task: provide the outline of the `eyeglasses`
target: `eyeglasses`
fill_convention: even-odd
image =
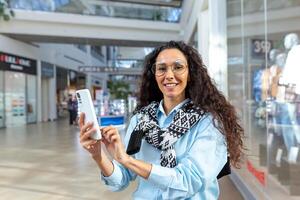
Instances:
[[[165,74],[168,70],[168,67],[166,63],[154,63],[151,69],[152,73],[157,76],[161,76]],[[170,66],[172,71],[174,74],[175,75],[179,75],[183,74],[186,70],[187,69],[187,65],[181,61],[176,61]]]

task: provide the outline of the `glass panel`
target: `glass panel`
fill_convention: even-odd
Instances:
[[[36,80],[36,76],[32,75],[27,75],[27,90],[26,88],[27,94],[27,122],[29,123],[33,123],[37,121],[37,115],[36,104],[37,106],[36,97],[36,90],[37,92],[36,84],[37,86]]]
[[[234,16],[240,17],[241,15],[241,0],[227,0],[227,17],[231,17]]]
[[[127,5],[119,6],[97,6],[95,7],[96,11],[96,14],[102,16],[114,17],[127,18],[139,19],[150,20],[158,21],[175,22],[179,22],[180,15],[181,13],[181,9],[177,8],[158,7],[154,6],[142,6],[138,5],[136,6],[128,4]]]
[[[159,6],[160,4],[154,5],[154,3],[151,5],[145,5],[149,3],[142,4],[140,3],[133,3],[106,1],[93,1],[87,2],[79,0],[55,0],[51,1],[37,0],[30,0],[26,1],[20,0],[9,0],[9,6],[14,9],[30,10],[37,11],[57,12],[78,14],[89,15],[93,15],[111,17],[116,17],[149,20],[171,22],[179,22],[180,17],[181,13],[181,9],[179,5],[175,6],[174,5],[166,6],[164,5],[168,5],[164,0],[163,5],[165,6]]]
[[[25,74],[16,72],[12,72],[6,71],[5,74],[5,113],[6,127],[16,126],[26,124],[26,109],[25,86]]]
[[[248,171],[254,179],[257,187],[265,191],[267,184],[266,180],[267,178],[267,134],[266,119],[267,121],[266,106],[268,99],[266,84],[268,80],[266,70],[266,54],[269,50],[269,44],[266,40],[266,36],[264,22],[265,21],[264,14],[264,0],[255,0],[253,1],[242,1],[243,10],[242,13],[244,21],[243,28],[243,47],[244,57],[243,55],[244,71],[243,69],[245,83],[244,88],[244,114],[245,130],[248,137],[246,143],[249,150],[249,156],[247,157]],[[260,25],[250,23],[248,19],[252,17],[257,17]],[[249,10],[258,8],[255,14],[250,14]]]
[[[268,97],[264,87],[267,80],[265,76],[266,64],[266,54],[270,49],[270,44],[266,41],[266,37],[264,23],[264,0],[255,0],[251,1],[245,0],[228,0],[227,5],[228,11],[227,15],[228,19],[228,78],[229,98],[231,102],[236,108],[238,113],[243,121],[245,132],[245,136],[244,143],[247,149],[246,154],[246,164],[243,173],[248,175],[247,179],[261,191],[265,190],[267,185],[267,132],[266,122],[267,118],[266,109],[266,104]],[[257,9],[255,14],[249,14],[251,9]],[[251,23],[251,20],[254,16],[258,23]],[[233,13],[237,15],[233,19]]]
[[[300,80],[299,76],[300,72],[300,59],[300,27],[292,25],[294,20],[299,21],[299,12],[286,18],[276,21],[280,27],[286,26],[279,34],[274,28],[274,14],[273,10],[276,9],[276,14],[282,16],[287,13],[292,13],[288,7],[294,6],[294,9],[300,9],[300,1],[295,1],[277,0],[275,1],[268,1],[268,22],[268,37],[274,44],[269,56],[268,70],[269,78],[269,102],[268,106],[269,116],[268,121],[269,151],[269,171],[273,178],[279,182],[280,186],[286,188],[289,195],[300,196],[300,159],[299,155],[300,139]]]
[[[238,36],[234,37],[229,36],[227,40],[228,52],[228,93],[229,99],[232,105],[234,105],[240,118],[244,120],[244,111],[245,99],[244,101],[245,93],[245,70],[243,46],[244,45],[242,36],[241,23],[241,16],[238,16],[239,20],[235,25],[239,28]],[[228,0],[227,5],[227,9],[229,10],[233,3],[237,10],[241,11],[241,1],[236,1],[232,2]],[[228,11],[227,15],[230,16],[230,14]]]
[[[299,22],[299,17],[300,1],[271,0],[227,0],[228,16],[228,71],[229,97],[232,102],[242,114],[246,133],[245,141],[247,148],[246,165],[242,172],[244,181],[256,191],[258,187],[264,194],[257,199],[299,199],[300,193],[300,159],[299,155],[300,139],[300,84],[299,73],[300,39],[300,26],[295,26],[295,22]],[[237,31],[240,26],[241,34]]]
[[[261,0],[243,0],[244,4],[243,12],[245,15],[250,14],[256,13],[260,13],[264,11],[264,2]],[[298,0],[269,0],[267,1],[268,5],[268,10],[278,10],[286,8],[292,8],[290,7],[300,6],[300,1]],[[240,0],[227,0],[227,9],[228,15],[229,17],[242,15],[241,14],[241,10],[239,6],[240,2]]]
[[[4,127],[4,81],[3,76],[4,72],[0,70],[0,128],[3,127]]]

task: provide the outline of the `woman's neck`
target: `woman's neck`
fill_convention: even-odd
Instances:
[[[168,115],[174,107],[175,107],[183,101],[184,101],[185,97],[180,97],[182,98],[173,99],[175,98],[164,98],[163,101],[163,107],[166,115]]]

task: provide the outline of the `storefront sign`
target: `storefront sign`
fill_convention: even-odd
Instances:
[[[265,172],[257,170],[248,159],[247,162],[247,168],[249,172],[253,174],[260,183],[264,186],[266,185]]]
[[[14,55],[1,52],[0,53],[0,69],[5,70],[20,72],[36,75],[37,72],[36,71],[37,65],[35,60],[30,59]]]
[[[41,67],[42,65],[41,69],[41,73],[42,77],[45,77],[50,78],[54,77],[54,69],[52,64],[46,62],[42,62]]]
[[[271,50],[273,45],[272,41],[268,40],[268,41],[261,39],[252,39],[251,42],[251,57],[254,59],[264,59],[266,53],[268,54],[270,50]]]
[[[110,67],[92,66],[79,66],[78,69],[78,71],[83,72],[94,72],[114,74],[133,74],[140,75],[142,72],[142,68],[133,68],[115,67]]]
[[[80,72],[115,72],[119,71],[119,68],[111,67],[107,67],[91,66],[80,66],[79,69]]]

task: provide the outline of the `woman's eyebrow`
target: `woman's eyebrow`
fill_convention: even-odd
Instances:
[[[168,62],[169,61],[175,62],[182,61],[180,62],[185,62],[185,61],[179,58],[178,59],[172,60],[168,60],[156,61],[156,63],[160,64],[164,64]]]

